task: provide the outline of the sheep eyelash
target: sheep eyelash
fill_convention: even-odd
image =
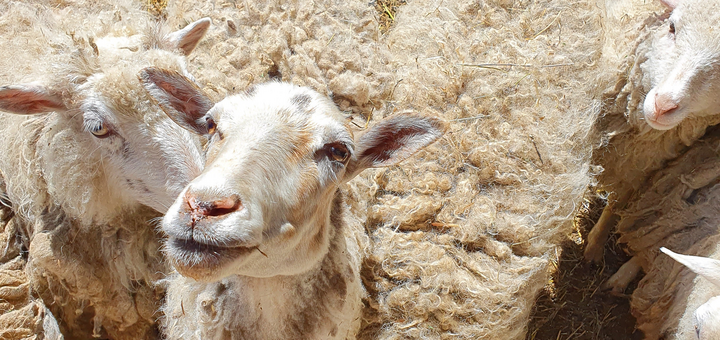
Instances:
[[[102,120],[92,119],[85,119],[83,123],[83,130],[86,132],[91,132],[97,129],[102,127],[104,125]]]
[[[108,137],[112,135],[113,130],[109,124],[100,119],[85,119],[83,123],[83,130],[94,135],[95,137],[100,138],[104,138]]]

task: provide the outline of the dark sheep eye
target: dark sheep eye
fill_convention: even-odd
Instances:
[[[206,117],[206,121],[208,134],[212,134],[215,132],[216,126],[216,125],[212,117]]]
[[[327,148],[329,156],[332,160],[344,163],[349,159],[350,154],[347,148],[343,144],[337,143],[327,145]]]
[[[672,22],[670,22],[669,29],[669,33],[674,35],[676,31],[675,24]]]
[[[99,124],[90,131],[95,137],[101,138],[105,138],[109,136],[110,129],[109,131],[108,127],[104,124]]]

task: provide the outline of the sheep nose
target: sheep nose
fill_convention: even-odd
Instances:
[[[655,99],[655,116],[658,117],[664,115],[678,107],[678,103],[672,99],[672,97],[668,94],[656,94]]]
[[[192,215],[205,217],[214,216],[223,216],[238,210],[243,206],[240,200],[237,196],[232,196],[214,200],[207,200],[199,198],[198,196],[188,192],[185,196],[186,202]]]

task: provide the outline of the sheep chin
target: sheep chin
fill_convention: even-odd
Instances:
[[[166,254],[174,267],[182,275],[203,282],[211,282],[216,281],[224,277],[225,268],[232,264],[236,264],[239,262],[246,262],[242,259],[258,247],[226,247],[202,243],[192,240],[172,238],[167,241],[167,245]]]

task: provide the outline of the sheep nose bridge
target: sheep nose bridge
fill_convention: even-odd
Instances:
[[[671,66],[670,71],[664,78],[657,87],[659,94],[666,93],[674,93],[674,97],[685,96],[689,95],[688,92],[692,92],[707,76],[713,73],[712,67],[708,67],[710,63],[702,53],[698,55],[685,55],[682,57]]]
[[[199,218],[215,216],[223,216],[238,210],[242,207],[241,201],[237,196],[233,195],[216,199],[215,198],[211,199],[204,198],[198,195],[188,192],[185,196],[185,200],[190,213],[195,217]]]

